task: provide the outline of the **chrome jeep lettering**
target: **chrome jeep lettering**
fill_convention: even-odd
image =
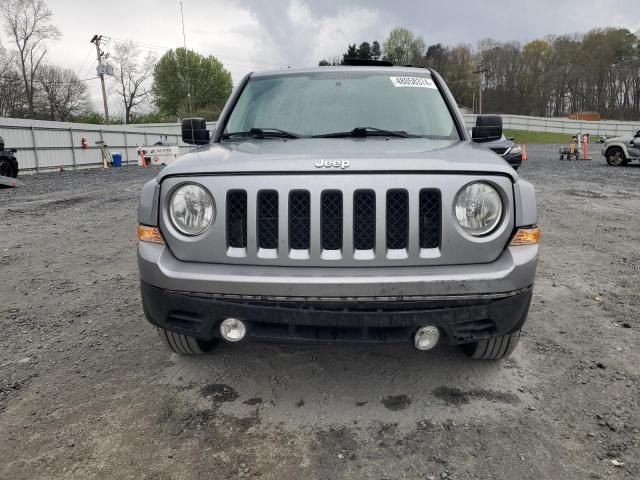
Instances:
[[[345,169],[350,167],[350,162],[347,160],[332,160],[334,161],[321,159],[317,161],[314,165],[317,168],[336,168]]]

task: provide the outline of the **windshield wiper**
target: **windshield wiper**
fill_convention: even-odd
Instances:
[[[272,138],[289,138],[293,139],[302,137],[301,135],[291,132],[275,128],[268,128],[252,128],[248,131],[232,132],[223,134],[222,138],[225,139],[236,137],[242,137],[265,138],[271,137]]]
[[[415,138],[420,136],[414,135],[400,130],[396,131],[381,129],[373,127],[356,127],[350,131],[329,133],[325,134],[313,135],[313,138],[337,138],[356,137],[379,136],[391,136],[405,138]]]

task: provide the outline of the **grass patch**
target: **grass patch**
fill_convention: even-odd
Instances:
[[[538,132],[518,130],[504,129],[503,133],[507,137],[513,137],[516,143],[525,144],[568,144],[573,135],[558,133]],[[594,140],[594,136],[592,136],[592,140]]]

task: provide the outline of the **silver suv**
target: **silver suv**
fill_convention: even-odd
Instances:
[[[186,119],[182,127],[183,141],[201,146],[186,154],[143,187],[138,216],[138,260],[145,315],[173,351],[184,355],[208,352],[220,340],[232,343],[254,340],[310,342],[396,342],[427,351],[441,342],[460,346],[473,358],[498,359],[509,355],[515,347],[528,312],[537,262],[539,235],[534,188],[499,157],[479,144],[502,136],[501,117],[480,115],[470,137],[453,97],[440,76],[429,69],[387,66],[343,66],[247,74],[230,98],[211,136],[203,119]]]

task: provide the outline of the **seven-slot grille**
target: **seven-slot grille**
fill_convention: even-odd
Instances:
[[[384,241],[387,251],[405,251],[409,249],[410,219],[413,215],[418,217],[418,241],[420,249],[434,249],[440,247],[441,239],[442,204],[440,191],[436,189],[421,189],[416,204],[417,212],[412,212],[409,192],[399,188],[376,193],[372,190],[356,190],[347,203],[342,191],[328,189],[321,192],[317,208],[313,207],[310,192],[306,190],[293,190],[284,195],[275,190],[259,190],[251,201],[255,201],[255,210],[248,205],[247,192],[243,190],[231,190],[227,193],[226,210],[226,236],[228,248],[247,248],[248,213],[255,215],[256,239],[257,248],[277,252],[282,237],[284,235],[291,251],[309,251],[313,246],[312,231],[319,232],[319,248],[323,251],[340,252],[340,255],[325,257],[332,260],[357,252],[373,252],[376,248],[376,239]],[[377,237],[377,219],[384,218],[384,236]],[[284,211],[287,216],[283,224],[280,217]],[[375,259],[373,255],[357,257],[364,259]],[[384,211],[384,217],[377,216],[381,207]],[[345,248],[345,241],[352,244]],[[303,255],[295,258],[310,258]],[[345,228],[350,228],[351,232],[345,232]],[[280,202],[285,202],[284,209]]]

